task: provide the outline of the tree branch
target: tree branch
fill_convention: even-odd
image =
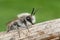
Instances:
[[[34,25],[31,26],[31,28],[29,28],[29,33],[27,29],[22,29],[18,30],[20,31],[20,37],[19,39],[19,35],[17,31],[17,30],[10,31],[9,33],[4,32],[0,32],[0,40],[20,40],[18,39],[23,40],[58,40],[56,39],[60,40],[60,19],[54,19],[56,20],[45,21],[47,22],[38,23]]]

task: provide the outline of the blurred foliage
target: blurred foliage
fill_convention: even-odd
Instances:
[[[34,8],[38,9],[40,10],[36,13],[35,17],[36,15],[36,18],[37,22],[35,23],[41,22],[53,19],[60,18],[60,0],[0,0],[0,31],[2,31],[6,30],[7,26],[6,27],[7,22],[15,18],[17,14],[24,12],[29,12],[30,13],[33,7]]]

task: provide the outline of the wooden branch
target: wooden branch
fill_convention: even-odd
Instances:
[[[0,40],[60,40],[60,19],[54,19],[56,20],[45,21],[47,22],[38,23],[34,25],[30,26],[29,31],[29,33],[27,29],[22,29],[18,30],[20,31],[20,37],[19,39],[19,35],[17,31],[17,30],[10,31],[9,33],[5,32],[0,32]]]

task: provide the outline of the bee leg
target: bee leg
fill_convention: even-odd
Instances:
[[[19,27],[17,27],[18,35],[19,33],[19,39],[20,37],[20,32]]]
[[[28,31],[29,32],[30,32],[28,26],[26,26],[26,27]]]
[[[20,30],[19,29],[20,25],[16,22],[13,24],[17,26],[17,29],[19,36],[20,39]]]
[[[23,22],[28,30],[29,33],[29,29],[25,20]]]

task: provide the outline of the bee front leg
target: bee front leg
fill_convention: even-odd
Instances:
[[[20,37],[20,32],[19,27],[17,27],[18,35],[19,33],[19,39]]]

